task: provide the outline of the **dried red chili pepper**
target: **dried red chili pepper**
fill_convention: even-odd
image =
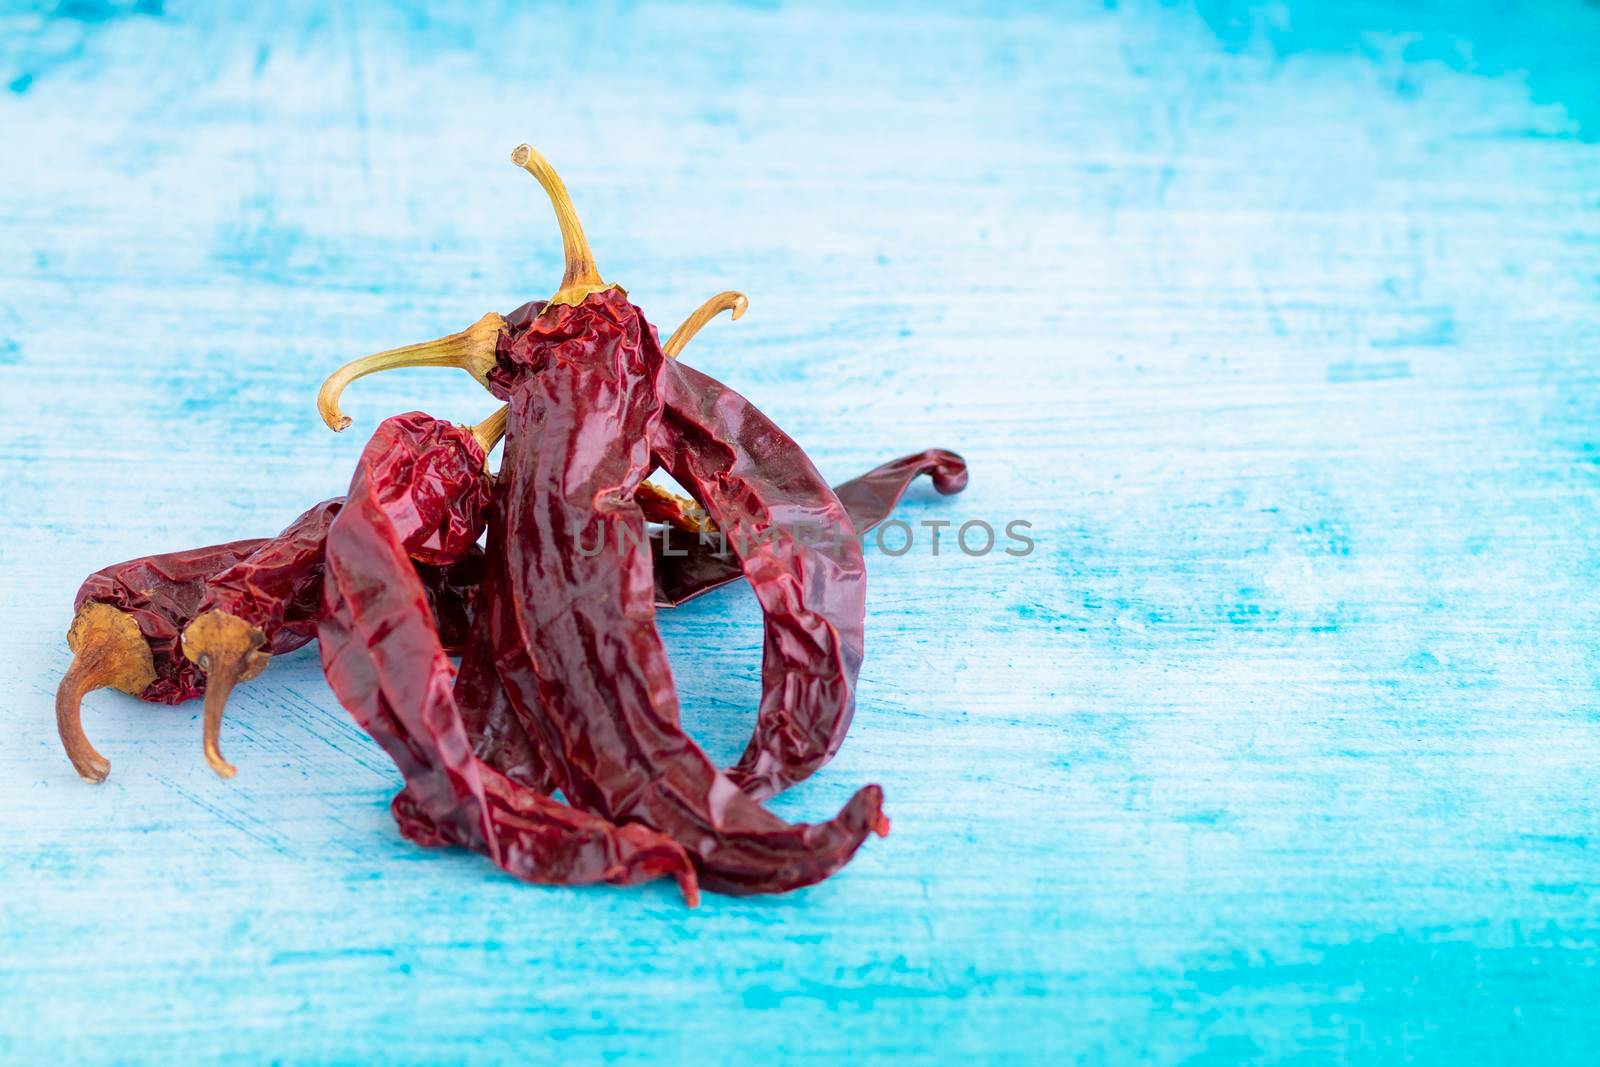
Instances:
[[[691,907],[698,898],[694,870],[682,846],[641,824],[617,827],[601,817],[567,807],[500,774],[473,754],[469,734],[457,707],[450,667],[408,556],[437,537],[436,528],[452,514],[470,519],[474,508],[452,506],[457,499],[481,506],[489,497],[482,450],[467,432],[418,413],[385,420],[363,453],[345,507],[330,529],[320,647],[325,674],[341,702],[396,762],[407,784],[391,806],[404,835],[422,844],[454,844],[487,853],[498,866],[519,877],[548,884],[633,883],[672,873]],[[441,562],[450,558],[452,541],[437,549]]]
[[[837,752],[852,717],[854,679],[859,668],[864,599],[860,553],[828,488],[795,443],[745,400],[706,376],[696,376],[667,393],[670,424],[712,427],[708,432],[692,432],[699,449],[712,439],[723,442],[728,465],[747,473],[734,478],[723,471],[708,479],[702,491],[759,500],[764,513],[737,527],[738,546],[761,556],[759,543],[780,527],[806,524],[834,545],[785,541],[783,567],[812,577],[812,601],[778,592],[783,582],[765,582],[768,628],[763,700],[754,736],[744,758],[729,773],[740,786],[757,797],[771,795],[814,772]],[[669,557],[658,537],[654,545],[656,573],[681,584],[672,593],[679,600],[695,594],[694,581],[705,582],[706,589],[745,572],[737,561],[705,552]],[[707,512],[692,502],[644,481],[634,495],[646,518],[700,533],[716,530]],[[676,330],[661,352],[673,359],[706,322],[725,309],[738,318],[748,306],[744,295],[726,291],[705,302]],[[534,765],[531,741],[517,737],[511,718],[499,710],[480,725],[486,751],[510,745],[509,759],[526,774]],[[547,304],[533,301],[508,314],[499,344],[501,360],[516,357],[509,349],[543,314]],[[453,335],[435,344],[478,377],[493,380],[504,370],[481,371],[483,351],[465,346]],[[961,460],[951,455],[958,468],[945,469],[948,461],[928,460],[943,488],[954,493]],[[895,467],[868,484],[889,487],[899,480],[896,499],[914,474]],[[681,459],[688,453],[681,434],[660,450]],[[774,569],[772,559],[753,559],[748,566],[754,576]],[[793,640],[796,632],[822,634],[822,643]],[[381,353],[368,359],[388,366],[395,356]],[[351,379],[342,372],[329,379],[336,384]],[[703,566],[687,570],[682,564],[692,558]],[[427,346],[411,346],[407,352],[430,351]],[[821,595],[832,599],[818,607],[815,602]],[[658,580],[656,602],[664,600]]]
[[[319,399],[324,415],[337,428],[337,392],[347,381],[385,366],[410,363],[462,366],[501,395],[512,396],[505,531],[492,535],[480,595],[478,621],[489,620],[493,649],[470,653],[462,672],[474,694],[492,694],[487,667],[496,668],[524,730],[517,736],[502,701],[476,701],[486,718],[474,724],[479,750],[531,781],[549,775],[582,805],[612,816],[623,811],[682,836],[687,832],[709,883],[735,892],[783,888],[825,876],[853,852],[868,829],[887,830],[879,812],[881,795],[869,787],[829,829],[846,831],[829,855],[826,847],[775,865],[771,848],[759,859],[722,816],[742,798],[724,799],[709,820],[684,795],[658,796],[636,774],[655,769],[654,779],[671,795],[684,784],[721,797],[715,770],[677,728],[675,698],[648,612],[640,613],[637,600],[645,514],[685,528],[706,531],[708,519],[643,481],[659,461],[690,488],[720,526],[726,521],[769,619],[764,694],[756,735],[734,772],[742,785],[761,796],[800,779],[837,751],[853,708],[853,684],[861,657],[862,566],[848,511],[802,452],[743,398],[706,377],[662,369],[653,329],[596,271],[560,179],[525,145],[513,158],[541,180],[555,205],[568,265],[561,291],[547,304],[530,304],[504,319],[486,315],[473,329],[438,341],[370,357],[333,376]],[[563,537],[555,516],[568,518],[603,538],[609,531],[635,538],[634,546],[594,545],[599,564],[574,563],[582,538]],[[887,510],[915,475],[902,467],[858,500]],[[785,536],[783,525],[801,520],[840,535],[830,549]],[[595,720],[608,671],[624,674],[609,723]],[[622,754],[598,751],[586,738],[591,726],[635,743]],[[944,470],[941,461],[923,457],[945,491],[957,491],[965,471]],[[769,844],[795,829],[768,822],[754,832]],[[554,452],[542,437],[554,428],[562,442]],[[538,654],[530,646],[545,636],[555,641]],[[487,350],[491,331],[499,336],[493,360]],[[604,601],[616,592],[620,619]],[[652,767],[656,756],[671,755],[666,767]],[[619,623],[623,637],[598,623]]]
[[[707,887],[738,893],[781,891],[819,881],[847,861],[870,831],[887,832],[878,786],[865,787],[828,823],[801,827],[778,820],[721,773],[680,728],[670,669],[654,622],[653,579],[644,517],[634,497],[653,465],[652,444],[661,444],[662,400],[657,391],[665,360],[652,329],[620,290],[599,278],[562,183],[542,157],[522,145],[512,158],[537,178],[552,200],[562,232],[568,266],[561,288],[527,328],[502,340],[490,383],[510,397],[504,485],[505,552],[487,555],[489,568],[505,567],[507,608],[491,616],[497,667],[513,704],[573,804],[617,821],[640,821],[668,834],[691,851]],[[830,641],[845,669],[860,653],[845,641]],[[823,483],[824,504],[848,527],[844,511]],[[743,518],[719,496],[717,504],[732,524]],[[783,585],[795,577],[783,571],[770,580]],[[509,615],[516,625],[494,625]]]
[[[185,551],[142,557],[99,570],[84,581],[75,598],[76,615],[67,639],[76,657],[57,690],[57,727],[66,753],[80,775],[93,783],[105,780],[110,766],[86,738],[81,725],[81,702],[89,691],[113,687],[148,702],[175,705],[207,693],[209,678],[198,660],[212,640],[188,631],[218,590],[252,589],[250,563],[257,559],[278,563],[270,578],[278,599],[269,605],[263,599],[263,583],[253,583],[257,608],[273,622],[258,655],[288,653],[312,640],[321,609],[322,539],[344,499],[337,498],[315,505],[275,538],[254,538]],[[481,574],[481,554],[475,550],[447,566],[416,565],[448,649],[463,648],[471,622],[470,602]],[[232,770],[215,750],[221,708],[220,702],[206,711],[207,759],[226,778]],[[297,547],[300,551],[295,570],[281,566]],[[198,650],[194,659],[184,655],[184,644]]]
[[[744,790],[757,798],[772,795],[813,773],[839,750],[853,715],[855,682],[864,653],[865,565],[854,527],[842,504],[799,446],[743,397],[702,373],[677,363],[664,366],[656,379],[664,413],[652,429],[652,457],[695,497],[733,547],[764,611],[763,695],[752,740],[728,774]]]

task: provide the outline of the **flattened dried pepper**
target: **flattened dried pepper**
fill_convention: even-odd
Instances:
[[[319,629],[324,672],[340,701],[396,762],[407,784],[391,806],[404,835],[424,845],[452,844],[484,852],[502,869],[527,880],[551,884],[632,883],[673,874],[690,905],[698,898],[694,870],[684,850],[671,839],[642,825],[616,826],[599,817],[567,807],[500,774],[475,756],[453,693],[452,672],[408,556],[433,538],[448,509],[468,518],[471,508],[448,508],[451,500],[483,502],[488,497],[482,450],[467,432],[417,413],[385,420],[362,455],[345,507],[328,532],[324,614]]]

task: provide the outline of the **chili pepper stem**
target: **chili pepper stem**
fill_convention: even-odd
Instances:
[[[484,451],[486,462],[488,455],[505,435],[510,405],[503,406],[477,424],[467,428],[474,439]]]
[[[56,713],[59,736],[71,763],[80,776],[91,783],[103,782],[109,774],[110,764],[89,742],[81,727],[81,702],[88,692],[108,686],[108,659],[92,654],[77,656],[61,680],[56,697]]]
[[[463,331],[434,340],[400,347],[353,360],[343,365],[327,378],[319,390],[317,398],[318,411],[325,423],[338,433],[353,422],[340,411],[339,402],[343,390],[355,380],[385,370],[408,367],[452,367],[465,370],[481,384],[487,384],[487,374],[495,366],[495,351],[499,335],[506,327],[505,319],[492,311]]]
[[[229,779],[237,773],[237,768],[223,757],[220,750],[220,730],[228,699],[236,683],[253,678],[263,670],[271,655],[263,651],[267,639],[262,630],[237,617],[219,610],[212,610],[197,616],[183,632],[182,645],[185,656],[198,665],[206,674],[203,728],[203,747],[207,763],[220,778]]]
[[[699,503],[690,498],[669,491],[655,483],[646,481],[637,492],[636,498],[652,521],[662,521],[688,532],[704,534],[716,533],[717,528]],[[679,325],[663,346],[663,355],[669,359],[676,359],[704,326],[723,311],[730,311],[734,320],[740,319],[748,308],[748,298],[739,291],[723,291],[706,300]]]
[[[244,664],[239,660],[233,660],[219,666],[213,657],[213,666],[207,675],[207,687],[204,700],[203,741],[204,754],[208,764],[220,778],[229,779],[236,775],[237,767],[223,757],[220,750],[220,730],[228,699]]]
[[[724,291],[707,300],[688,317],[673,333],[663,347],[663,353],[667,359],[676,359],[701,328],[722,311],[731,311],[731,318],[738,321],[748,308],[748,298],[742,293],[735,291]]]
[[[562,236],[565,262],[565,270],[561,286],[548,302],[552,305],[563,304],[577,307],[590,294],[621,287],[605,283],[600,276],[574,206],[563,182],[548,160],[526,143],[513,150],[511,161],[526,170],[537,179],[551,200]]]
[[[68,642],[75,655],[57,690],[56,709],[58,733],[67,755],[80,776],[93,784],[105,781],[111,765],[90,743],[81,726],[81,702],[88,693],[101,688],[114,688],[136,696],[157,679],[152,654],[132,616],[105,603],[88,603],[79,611],[68,633]]]

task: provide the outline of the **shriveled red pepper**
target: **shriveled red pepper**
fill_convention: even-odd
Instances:
[[[65,751],[79,774],[93,783],[105,780],[111,765],[89,742],[81,725],[81,703],[88,691],[111,687],[153,703],[178,704],[206,694],[205,751],[209,764],[226,778],[235,770],[221,757],[217,743],[223,703],[234,682],[259,670],[269,656],[293,651],[312,640],[321,610],[322,541],[344,498],[337,498],[313,506],[276,537],[247,539],[203,548],[143,557],[101,569],[84,581],[75,598],[76,615],[67,639],[76,657],[57,690],[57,727]],[[416,565],[448,648],[463,648],[471,622],[471,600],[481,573],[481,554],[475,550],[446,566]],[[212,649],[244,630],[248,655],[231,676],[208,665]],[[241,604],[262,623],[260,642],[214,607]],[[197,631],[196,621],[211,616]]]
[[[749,577],[763,607],[767,632],[763,661],[763,696],[753,738],[728,775],[752,797],[767,797],[806,777],[832,758],[842,744],[853,714],[855,680],[861,663],[864,610],[864,569],[851,515],[796,444],[745,398],[694,369],[673,362],[661,369],[659,385],[664,408],[651,458],[693,492],[702,508],[691,512],[686,502],[643,483],[634,495],[648,519],[703,532],[720,529],[720,545],[731,545],[740,563],[704,551],[673,557],[656,540],[656,601],[675,603],[742,573]],[[953,453],[930,451],[883,467],[850,486],[851,497],[873,525],[882,520],[918,472],[931,471],[941,492],[958,493],[967,480],[964,462]],[[531,362],[518,346],[544,313],[544,304],[529,304],[510,314],[497,351],[502,366],[485,375],[495,385],[508,379],[507,365]],[[727,292],[709,301],[675,332],[663,355],[677,356],[681,341],[721,309],[745,310],[743,296]]]
[[[698,493],[732,501],[730,514],[743,514],[731,537],[734,556],[718,555],[703,542],[670,555],[660,534],[652,533],[658,604],[669,606],[748,571],[768,614],[762,703],[751,744],[729,775],[752,796],[767,797],[810,775],[837,752],[851,719],[864,613],[863,571],[851,518],[796,444],[747,401],[705,375],[676,365],[663,373],[666,435],[653,459],[687,482],[686,457],[716,451],[724,469],[700,472]],[[880,521],[919,471],[933,472],[941,492],[957,492],[965,483],[965,466],[955,454],[930,451],[886,466],[851,485],[852,495],[872,524]],[[498,368],[483,370],[487,340],[463,341],[472,331],[397,352],[426,353],[430,362],[450,359],[504,391],[505,364],[518,362],[517,343],[547,311],[546,301],[528,303],[507,315],[497,345]],[[718,530],[705,508],[645,481],[633,493],[646,518],[696,533]],[[661,352],[672,360],[705,323],[725,309],[738,319],[748,304],[742,293],[724,292],[703,303],[674,333]],[[533,767],[532,743],[518,738],[509,716],[501,713],[482,725],[487,746],[510,745],[517,766]],[[807,575],[805,587],[770,578],[772,571]],[[818,535],[816,544],[790,536],[772,543],[772,534],[796,531]],[[392,366],[394,352],[366,358],[376,367]],[[337,393],[323,393],[325,412],[337,413]],[[338,386],[356,377],[343,371],[328,380]],[[821,643],[802,636],[809,632],[821,635]],[[717,548],[729,545],[725,531]],[[740,554],[753,557],[741,566]]]
[[[767,797],[810,775],[839,750],[853,715],[855,684],[864,653],[865,565],[854,527],[841,502],[797,444],[743,397],[698,371],[674,362],[661,368],[656,383],[665,412],[651,428],[650,453],[705,509],[737,554],[763,610],[765,631],[761,700],[755,732],[743,754],[727,774],[754,797]]]
[[[500,364],[487,377],[511,399],[502,494],[506,551],[488,554],[489,568],[505,566],[507,607],[491,617],[497,667],[513,704],[572,803],[613,820],[643,822],[673,837],[693,854],[704,885],[729,893],[774,892],[814,883],[844,864],[870,832],[887,833],[880,788],[865,786],[831,822],[804,827],[783,823],[721,773],[681,729],[669,664],[654,622],[654,586],[645,521],[635,495],[653,466],[652,445],[661,443],[662,401],[657,388],[665,361],[653,330],[621,291],[600,280],[562,183],[544,159],[523,145],[512,158],[541,181],[555,207],[566,251],[567,271],[561,288],[527,328],[500,344]],[[859,662],[859,646],[829,637],[841,663]],[[839,522],[849,524],[836,497],[830,500]]]
[[[418,413],[385,420],[363,453],[345,507],[328,533],[324,613],[319,630],[324,672],[340,701],[396,762],[407,784],[391,806],[404,835],[424,845],[451,844],[483,851],[502,869],[527,880],[551,884],[635,883],[671,873],[692,906],[698,897],[694,869],[682,846],[642,824],[618,826],[598,816],[570,808],[499,773],[473,754],[472,739],[458,709],[452,671],[409,557],[432,539],[449,512],[468,517],[473,508],[452,506],[451,501],[487,502],[482,450],[468,432]],[[454,543],[447,538],[436,554],[444,563]]]

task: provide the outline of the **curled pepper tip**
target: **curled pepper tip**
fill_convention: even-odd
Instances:
[[[352,424],[352,420],[343,414],[338,403],[345,388],[357,379],[385,370],[412,367],[450,367],[464,370],[480,383],[486,385],[488,372],[495,366],[495,351],[499,336],[506,328],[505,319],[492,311],[463,331],[430,341],[404,346],[352,360],[336,370],[324,381],[317,394],[318,411],[326,425],[337,433]]]
[[[94,749],[81,728],[81,702],[90,691],[110,687],[136,696],[156,680],[153,657],[132,615],[103,603],[90,603],[81,608],[68,631],[68,643],[75,655],[57,690],[56,703],[57,730],[66,753],[79,775],[93,784],[105,781],[111,764]]]
[[[939,456],[939,460],[932,473],[932,478],[935,489],[942,495],[954,495],[963,491],[968,485],[968,469],[965,460],[955,453],[944,453]]]
[[[231,779],[238,769],[224,758],[220,750],[220,730],[228,699],[234,686],[259,674],[270,657],[263,649],[267,640],[263,631],[240,618],[219,610],[211,610],[196,617],[182,633],[182,652],[206,673],[203,731],[203,750],[208,764],[220,778]]]
[[[891,821],[889,817],[880,811],[874,824],[873,831],[878,837],[884,838],[889,835],[891,828]]]

